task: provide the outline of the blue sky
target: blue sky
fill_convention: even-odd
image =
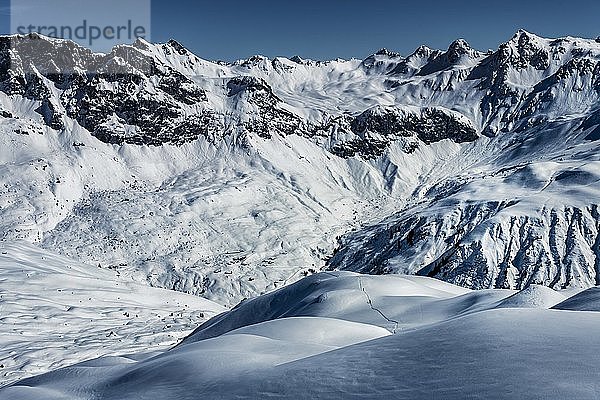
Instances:
[[[435,48],[446,48],[451,41],[457,38],[464,38],[475,47],[484,50],[497,47],[499,43],[508,40],[517,29],[522,28],[547,37],[568,36],[600,37],[600,1],[571,0],[567,2],[554,0],[534,1],[519,0],[491,1],[457,0],[453,1],[331,0],[278,1],[256,0],[168,1],[152,0],[152,41],[163,41],[175,38],[203,58],[230,60],[247,57],[254,54],[263,54],[271,57],[299,55],[306,58],[321,59],[358,57],[362,58],[382,47],[408,54],[422,43]]]
[[[250,1],[167,1],[153,1],[153,39],[161,42],[173,36],[204,58],[229,60],[259,54],[270,56],[291,56],[296,54],[310,59],[363,57],[384,46],[406,54],[423,43],[436,48],[445,48],[454,39],[462,37],[478,48],[487,50],[510,38],[515,31],[521,28],[550,37],[569,35],[591,37],[600,36],[600,1],[515,0],[495,1],[456,0],[452,1],[333,0],[275,1],[258,0]]]

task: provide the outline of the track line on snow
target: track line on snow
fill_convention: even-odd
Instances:
[[[362,283],[362,279],[360,276],[358,279],[360,290],[365,294],[369,307],[374,311],[375,311],[382,317],[389,322],[394,324],[392,331],[393,334],[396,334],[399,324],[399,322],[395,320],[389,318],[380,310],[374,306],[372,300],[369,295]]]

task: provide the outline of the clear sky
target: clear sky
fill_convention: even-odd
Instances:
[[[162,42],[174,37],[198,55],[207,59],[233,60],[259,54],[271,57],[298,55],[305,58],[323,59],[359,57],[363,58],[382,47],[397,51],[406,55],[421,44],[443,49],[456,38],[464,38],[474,47],[483,50],[497,47],[499,43],[507,40],[520,28],[548,37],[571,36],[600,37],[600,0],[513,0],[481,1],[469,0],[439,1],[415,0],[411,1],[377,0],[209,0],[152,0],[152,40]]]
[[[499,43],[508,40],[520,27],[546,37],[567,36],[600,37],[600,0],[502,0],[492,1],[478,0],[431,1],[423,0],[404,1],[392,0],[260,0],[166,1],[154,0],[152,4],[152,40],[162,42],[173,36],[203,58],[231,60],[257,54],[269,56],[294,56],[318,59],[364,57],[383,47],[406,54],[421,44],[436,48],[446,48],[451,41],[460,37],[480,49],[496,48]]]

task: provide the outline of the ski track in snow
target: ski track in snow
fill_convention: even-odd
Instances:
[[[393,328],[392,329],[392,333],[395,334],[398,328],[399,322],[391,319],[386,316],[382,311],[374,306],[372,300],[367,291],[364,287],[362,283],[362,279],[360,278],[359,277],[358,281],[360,289],[365,295],[368,304],[371,309],[379,314],[383,318],[387,321],[394,324]]]
[[[247,301],[201,325],[179,345],[169,350],[151,355],[101,358],[25,380],[0,390],[0,399],[84,399],[94,396],[105,399],[137,399],[152,395],[167,399],[196,398],[253,398],[265,396],[279,398],[385,398],[401,396],[418,399],[437,395],[452,399],[474,396],[501,399],[511,396],[527,399],[552,397],[590,399],[595,397],[595,371],[599,361],[592,350],[599,340],[589,333],[600,327],[600,313],[561,311],[561,307],[572,308],[560,293],[544,287],[532,287],[523,291],[495,290],[471,291],[430,278],[410,276],[366,276],[345,271],[313,275],[279,290]],[[591,307],[598,311],[596,296],[585,296],[574,296],[577,307]],[[395,335],[389,331],[393,320],[398,320],[399,330]],[[379,311],[374,313],[373,303],[377,303]]]

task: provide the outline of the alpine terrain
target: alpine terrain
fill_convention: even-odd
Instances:
[[[521,30],[495,50],[480,52],[460,38],[441,51],[422,46],[405,56],[383,48],[365,59],[321,61],[256,56],[231,63],[201,59],[174,40],[158,45],[143,40],[114,47],[110,53],[95,53],[72,42],[33,34],[0,37],[0,385],[0,399],[266,398],[471,398],[597,398],[598,340],[600,267],[600,40],[567,37],[549,40]]]

